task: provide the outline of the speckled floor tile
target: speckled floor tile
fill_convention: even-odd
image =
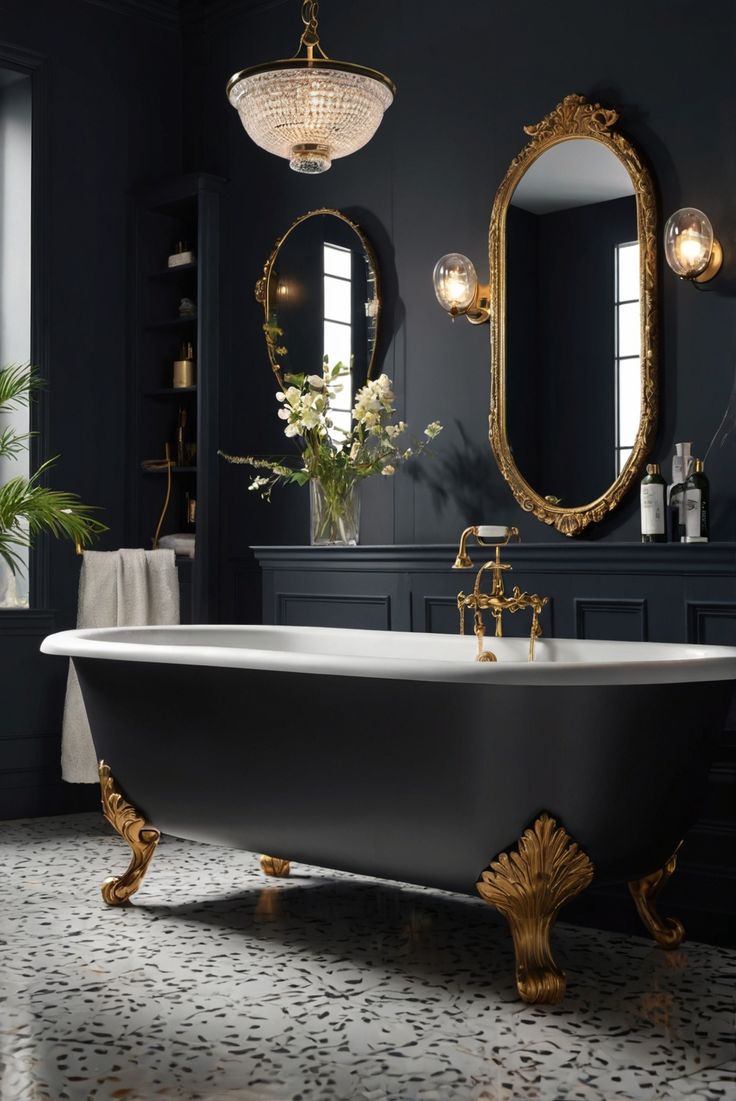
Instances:
[[[0,924],[0,1101],[575,1101],[735,1101],[734,1030],[736,953],[693,943],[667,954],[647,941],[557,925],[554,952],[568,974],[568,994],[560,1006],[534,1009],[518,1001],[513,982],[513,952],[503,921],[477,899],[297,866],[289,880],[264,880],[254,855],[165,838],[133,907],[107,909],[98,895],[102,878],[125,867],[128,850],[97,815],[0,823],[0,870],[4,884]]]

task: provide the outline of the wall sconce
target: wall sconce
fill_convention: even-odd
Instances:
[[[456,316],[464,315],[471,324],[477,325],[489,321],[490,309],[490,284],[480,284],[473,264],[469,258],[461,254],[452,253],[444,256],[436,263],[433,274],[434,289],[438,302],[454,321]]]
[[[703,283],[710,281],[721,269],[723,254],[719,241],[715,238],[710,220],[702,211],[694,208],[681,208],[671,215],[666,224],[664,233],[665,255],[668,265],[682,279]]]

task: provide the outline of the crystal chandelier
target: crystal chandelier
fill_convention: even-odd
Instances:
[[[318,0],[306,0],[302,4],[303,31],[295,57],[256,65],[235,74],[227,84],[228,101],[237,109],[246,132],[255,143],[269,152],[288,159],[292,170],[313,174],[329,170],[333,159],[346,156],[363,147],[374,135],[386,110],[393,101],[396,86],[382,73],[356,64],[330,60],[320,46],[318,31]]]

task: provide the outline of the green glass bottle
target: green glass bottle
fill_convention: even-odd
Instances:
[[[648,464],[646,476],[642,480],[640,490],[641,520],[641,539],[642,543],[667,542],[666,521],[667,512],[665,507],[666,493],[666,484],[661,474],[659,464]]]
[[[694,468],[685,485],[684,504],[685,542],[707,542],[709,538],[709,482],[704,472],[703,460],[695,459]]]

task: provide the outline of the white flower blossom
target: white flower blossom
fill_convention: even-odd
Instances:
[[[436,438],[442,430],[442,425],[436,421],[431,423],[425,428],[424,433],[430,440]]]
[[[325,386],[325,381],[323,377],[315,374],[307,376],[306,381],[313,390],[322,390]]]
[[[386,476],[390,476],[395,474],[395,466],[388,464],[381,469],[381,474]]]
[[[269,484],[269,478],[261,476],[256,476],[251,482],[248,487],[248,491],[255,491]]]

